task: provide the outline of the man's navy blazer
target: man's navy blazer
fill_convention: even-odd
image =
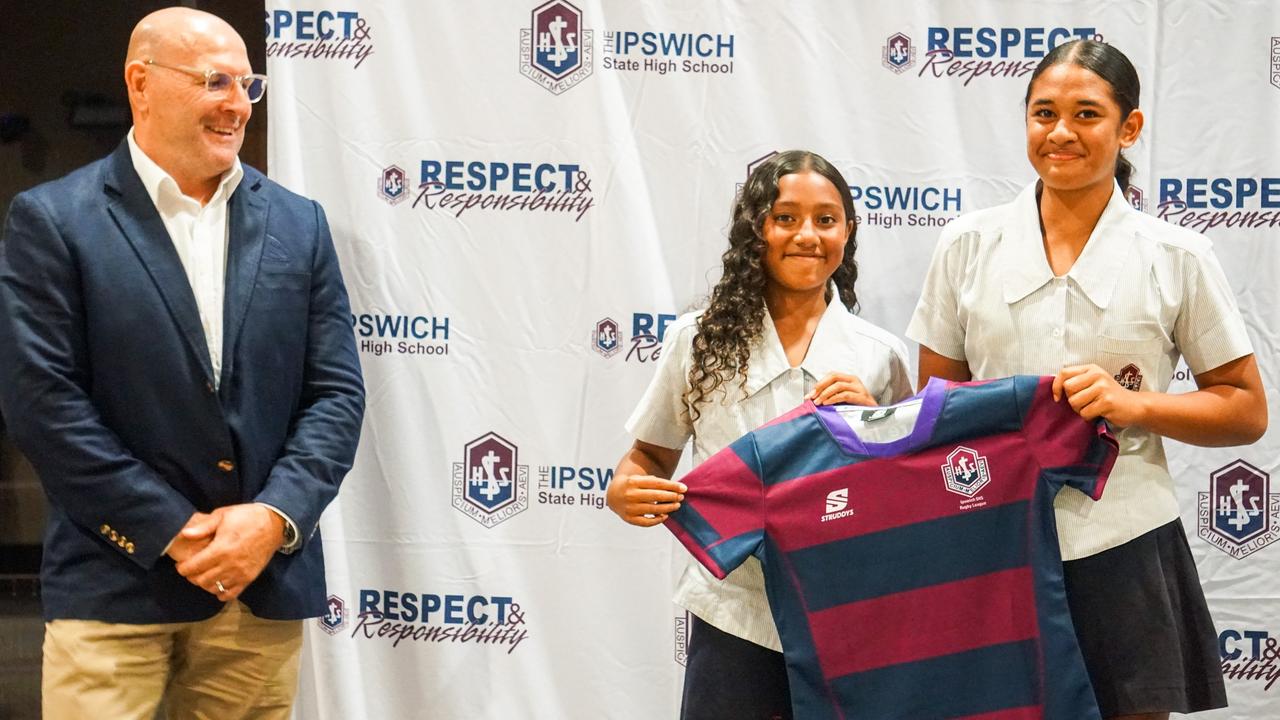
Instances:
[[[249,167],[229,201],[223,350],[220,382],[215,384],[197,304],[177,252],[122,143],[109,157],[18,195],[11,204],[0,249],[0,406],[15,444],[27,454],[42,480],[50,507],[41,574],[45,617],[142,624],[211,618],[222,606],[214,596],[184,580],[163,551],[194,512],[255,500],[278,508],[296,522],[303,544],[294,554],[277,554],[240,597],[259,618],[294,619],[322,615],[326,597],[318,519],[352,464],[363,416],[364,394],[346,292],[327,223],[319,204],[293,194]]]

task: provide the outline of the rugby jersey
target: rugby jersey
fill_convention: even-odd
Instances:
[[[735,441],[685,476],[686,500],[665,524],[702,564],[720,578],[753,554],[760,559],[789,674],[794,714],[806,720],[833,718],[949,718],[1082,720],[1100,718],[1069,615],[1056,536],[1053,498],[1066,485],[1098,499],[1117,454],[1116,441],[1103,421],[1087,422],[1051,395],[1052,377],[1018,376],[990,381],[957,384],[934,378],[913,398],[885,408],[805,404]]]

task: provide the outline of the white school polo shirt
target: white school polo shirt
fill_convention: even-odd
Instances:
[[[682,315],[668,328],[654,378],[625,426],[636,439],[666,448],[681,449],[691,437],[695,466],[748,432],[799,405],[818,380],[835,371],[856,375],[880,405],[890,404],[913,394],[904,342],[892,334],[850,313],[837,297],[833,298],[820,319],[805,358],[797,368],[791,368],[770,316],[765,312],[761,335],[750,350],[744,396],[737,378],[724,384],[700,406],[701,416],[691,423],[685,403],[698,312]],[[757,644],[780,651],[781,644],[765,594],[763,574],[758,560],[751,558],[720,582],[699,564],[690,564],[678,584],[674,601],[714,627]]]
[[[906,335],[947,358],[967,361],[974,379],[989,379],[1018,374],[1054,374],[1063,366],[1096,362],[1128,388],[1146,392],[1165,392],[1180,354],[1195,375],[1253,352],[1232,292],[1207,238],[1131,208],[1117,185],[1079,258],[1065,276],[1055,277],[1048,264],[1040,230],[1036,183],[1022,191],[1012,203],[961,216],[944,228]],[[1121,452],[1102,500],[1096,501],[1069,487],[1058,494],[1055,506],[1062,557],[1069,561],[1111,549],[1180,517],[1160,435],[1136,427],[1118,430]]]

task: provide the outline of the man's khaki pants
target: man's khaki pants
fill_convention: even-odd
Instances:
[[[85,718],[153,720],[163,700],[162,718],[188,720],[287,720],[296,693],[303,621],[275,621],[256,618],[240,601],[233,601],[211,619],[190,623],[134,625],[78,620],[57,620],[47,623],[43,648],[42,706],[44,720],[77,720]]]

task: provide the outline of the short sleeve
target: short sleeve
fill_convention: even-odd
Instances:
[[[692,435],[692,426],[685,405],[685,399],[693,336],[696,332],[696,317],[691,314],[681,317],[668,331],[662,353],[658,359],[655,374],[636,408],[624,426],[637,440],[671,449],[682,449]]]
[[[1105,420],[1087,421],[1071,408],[1065,397],[1055,403],[1052,394],[1052,377],[1018,376],[1015,382],[1024,436],[1042,469],[1042,479],[1059,489],[1063,486],[1073,487],[1095,500],[1101,499],[1106,482],[1118,455],[1118,442]]]
[[[889,359],[889,381],[876,398],[878,405],[891,405],[909,397],[914,393],[913,383],[907,359],[905,345],[899,339],[890,350]]]
[[[950,223],[943,231],[933,254],[921,293],[906,333],[908,338],[946,357],[956,360],[965,360],[965,333],[960,321],[957,282],[961,275],[960,269],[962,248],[954,229]]]
[[[688,488],[680,509],[671,515],[665,524],[690,553],[716,577],[722,579],[762,547],[764,520],[763,506],[764,490],[754,433],[749,433],[710,457],[681,479]]]
[[[1182,303],[1175,323],[1174,340],[1193,374],[1205,372],[1253,352],[1244,322],[1220,264],[1211,249],[1198,253],[1187,253],[1183,274]]]

